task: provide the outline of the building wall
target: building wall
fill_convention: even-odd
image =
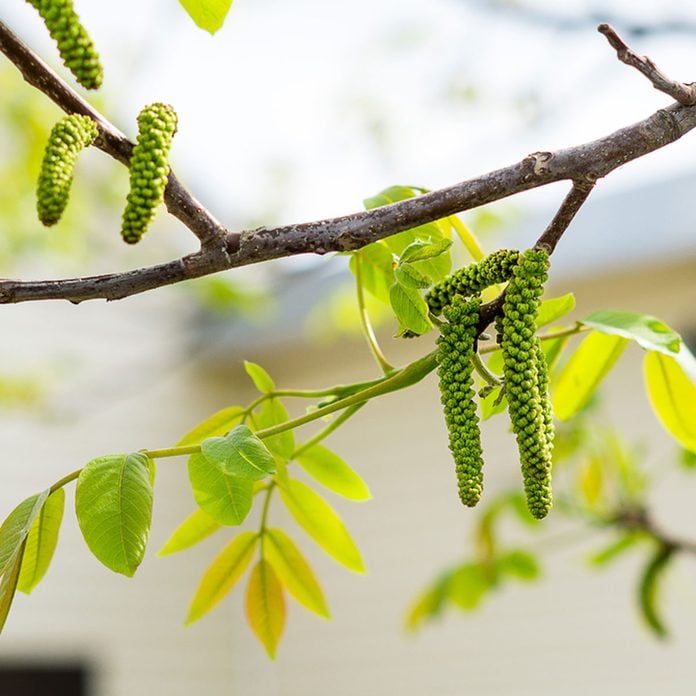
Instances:
[[[415,636],[405,636],[401,628],[405,609],[423,584],[466,551],[474,512],[463,509],[457,499],[435,379],[432,375],[421,384],[368,405],[328,441],[370,484],[374,500],[356,504],[332,498],[363,552],[369,572],[365,578],[351,574],[326,557],[277,507],[272,508],[271,522],[286,526],[310,559],[325,588],[334,618],[326,623],[291,604],[286,632],[276,662],[270,663],[244,623],[241,586],[213,612],[189,629],[182,626],[187,605],[205,567],[230,535],[224,531],[182,555],[159,559],[153,553],[194,506],[182,458],[159,461],[151,549],[133,581],[104,570],[84,547],[69,503],[56,557],[46,579],[30,598],[18,597],[0,643],[2,660],[86,660],[94,669],[95,696],[158,693],[181,696],[193,693],[302,696],[365,694],[580,694],[592,689],[602,693],[629,690],[634,694],[692,694],[691,656],[696,613],[695,564],[682,560],[668,579],[666,614],[676,637],[668,647],[657,643],[641,628],[634,606],[636,563],[630,558],[603,573],[591,573],[584,564],[589,546],[575,526],[551,518],[537,541],[547,577],[533,587],[507,587],[473,615],[450,615]],[[237,355],[231,345],[227,365],[185,352],[187,327],[176,310],[176,293],[166,292],[109,304],[23,306],[4,309],[6,340],[0,349],[4,364],[34,365],[47,354],[67,358],[45,420],[10,415],[0,423],[4,465],[0,501],[3,514],[20,500],[100,453],[170,445],[195,422],[224,405],[247,402],[252,393],[240,368],[242,357],[265,365],[282,387],[311,387],[366,378],[376,373],[363,344],[347,342],[321,348],[294,343],[271,346],[255,355]],[[643,394],[639,349],[632,348],[608,381],[606,405],[611,419],[626,432],[651,444],[650,463],[661,472],[653,500],[659,522],[685,536],[696,527],[695,485],[674,474],[670,461],[674,448],[652,415]],[[566,284],[556,278],[557,292],[576,291],[579,317],[594,308],[613,307],[651,312],[681,330],[693,329],[694,263],[688,263]],[[519,486],[518,466],[504,417],[485,424],[486,496],[503,486]],[[404,341],[388,351],[400,364],[423,353],[423,345]]]

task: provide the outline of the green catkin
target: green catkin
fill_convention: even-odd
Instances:
[[[27,0],[39,12],[51,36],[56,42],[62,60],[65,65],[73,74],[78,82],[87,89],[96,89],[100,87],[103,79],[103,69],[93,43],[79,19],[74,9],[72,0]]]
[[[37,210],[40,221],[46,226],[50,226],[58,222],[68,202],[75,164],[80,151],[94,142],[98,135],[96,123],[90,117],[74,114],[64,118],[53,127],[45,149],[37,186]]]
[[[483,486],[482,452],[472,377],[473,365],[471,359],[475,349],[480,302],[478,298],[468,301],[456,295],[444,311],[447,322],[441,328],[441,334],[438,340],[438,371],[441,396],[449,437],[449,447],[454,457],[460,500],[471,508],[479,502]]]
[[[544,518],[552,505],[551,480],[553,426],[547,391],[548,381],[546,366],[536,333],[535,321],[548,269],[548,255],[544,250],[531,249],[522,253],[506,290],[503,319],[499,322],[504,360],[505,387],[512,427],[517,440],[528,508],[535,518]]]
[[[169,172],[168,156],[173,137],[177,129],[177,116],[170,104],[154,103],[144,108],[138,116],[139,131],[130,162],[130,188],[123,216],[121,233],[125,242],[133,244],[139,241],[154,217],[156,207],[162,202]]]
[[[462,268],[429,290],[425,297],[430,312],[436,315],[440,315],[445,307],[449,305],[457,295],[468,297],[477,295],[486,288],[492,285],[508,281],[519,259],[519,251],[502,249],[491,254],[480,261]]]

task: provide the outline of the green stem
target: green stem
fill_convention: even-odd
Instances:
[[[78,478],[82,470],[83,469],[78,469],[60,479],[51,486],[49,490],[49,495],[55,493],[59,489],[63,487],[67,484]]]
[[[262,560],[264,557],[264,549],[265,533],[267,526],[268,515],[272,494],[276,484],[275,482],[271,482],[271,483],[266,490],[266,494],[262,510],[258,535],[259,539],[259,555]]]
[[[302,444],[293,452],[292,459],[294,459],[301,454],[323,440],[344,423],[362,407],[367,402],[363,402],[355,405],[348,408],[339,416],[317,434]]]
[[[365,302],[364,291],[362,279],[362,261],[359,253],[354,255],[355,261],[355,269],[357,296],[360,317],[364,334],[373,355],[381,369],[386,374],[394,370],[394,366],[390,364],[384,355],[379,345],[371,323]]]
[[[186,446],[174,447],[150,450],[142,450],[143,454],[153,459],[158,458],[172,457],[198,453],[201,451],[200,445],[188,445]]]
[[[503,384],[498,377],[488,370],[488,369],[481,359],[480,355],[478,353],[474,353],[471,358],[474,368],[484,381],[488,385],[492,387],[499,387]]]

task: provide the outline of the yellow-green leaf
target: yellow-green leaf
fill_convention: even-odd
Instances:
[[[65,494],[63,488],[59,488],[47,498],[40,512],[34,520],[26,540],[23,560],[17,588],[28,595],[39,583],[43,578],[48,569],[56,547],[64,510]]]
[[[328,489],[348,499],[362,501],[369,499],[371,495],[368,487],[359,475],[340,457],[335,453],[327,448],[317,444],[296,455],[295,459],[306,472]]]
[[[201,508],[195,511],[180,524],[157,554],[159,556],[164,556],[184,550],[198,543],[220,529],[222,525],[214,519]]]
[[[661,545],[657,549],[644,568],[640,580],[638,598],[640,610],[647,625],[657,637],[663,639],[667,637],[668,633],[666,626],[663,621],[658,607],[659,589],[659,584],[675,553],[675,549],[671,546]]]
[[[646,353],[644,367],[647,390],[652,407],[665,429],[687,450],[696,452],[696,386],[689,378],[675,358],[653,351]]]
[[[49,494],[48,488],[41,493],[30,496],[15,507],[5,520],[0,528],[0,575],[2,575],[13,561],[18,550],[23,544],[36,517],[40,512]]]
[[[323,592],[311,568],[304,557],[289,536],[279,529],[267,529],[265,539],[265,556],[274,568],[280,580],[297,601],[308,609],[325,618],[329,618],[330,614]]]
[[[581,471],[580,482],[580,488],[585,501],[590,507],[594,507],[599,500],[602,492],[603,484],[603,477],[602,464],[600,459],[596,457],[592,457],[584,465]]]
[[[245,411],[241,406],[230,406],[219,411],[197,425],[182,438],[177,444],[177,446],[185,446],[195,444],[199,444],[207,438],[224,435],[241,422]]]
[[[266,650],[271,659],[275,658],[276,649],[285,625],[286,610],[282,587],[271,564],[261,558],[251,571],[247,588],[246,599],[246,613],[249,624],[255,634]]]
[[[280,399],[272,398],[263,402],[258,413],[254,413],[253,420],[254,429],[258,431],[284,423],[289,419],[288,413]],[[286,462],[290,460],[295,448],[295,439],[292,430],[286,430],[275,435],[263,438],[263,443],[273,455]]]
[[[234,586],[241,577],[252,558],[258,542],[258,533],[250,531],[245,531],[240,534],[227,545],[207,569],[192,600],[186,620],[187,625],[196,621],[213,608]]]
[[[75,504],[77,517],[82,534],[90,550],[104,565],[114,571],[132,577],[143,559],[149,535],[152,514],[153,494],[151,479],[151,470],[147,456],[140,452],[127,455],[108,455],[91,460],[83,469],[77,481]]]
[[[536,318],[536,326],[539,328],[557,320],[574,309],[576,303],[574,294],[570,293],[559,297],[546,299],[541,302]]]
[[[8,616],[16,590],[21,568],[24,549],[26,540],[24,540],[17,549],[10,559],[5,571],[0,581],[0,633],[2,632]]]
[[[337,561],[354,572],[364,573],[365,569],[360,553],[338,514],[332,508],[320,495],[300,481],[289,479],[281,484],[280,489],[281,498],[291,514],[302,528],[316,541],[319,546]]]
[[[232,0],[179,0],[181,4],[196,24],[198,26],[211,34],[213,34],[221,28],[232,4]]]
[[[244,361],[244,368],[258,390],[263,393],[269,393],[275,390],[275,384],[273,380],[264,368],[257,364],[249,361]]]
[[[607,335],[593,330],[581,343],[565,365],[558,376],[553,395],[553,407],[555,415],[561,420],[566,420],[582,409],[621,355],[629,339],[613,335]]]

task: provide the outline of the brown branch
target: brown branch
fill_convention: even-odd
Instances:
[[[228,232],[173,179],[167,189],[167,203],[173,213],[195,232],[204,243],[197,253],[159,265],[126,272],[91,277],[42,281],[0,280],[0,304],[51,299],[60,299],[76,302],[93,299],[115,300],[173,283],[263,261],[306,253],[321,254],[358,249],[370,243],[405,230],[557,181],[572,180],[574,187],[548,230],[548,238],[541,243],[557,242],[563,227],[563,216],[572,210],[571,219],[596,181],[622,165],[675,141],[696,127],[696,106],[672,104],[641,121],[592,142],[553,152],[535,152],[514,164],[445,188],[376,209],[318,221],[238,232]],[[131,145],[125,137],[53,73],[0,23],[0,50],[8,55],[28,81],[67,111],[86,114],[96,119],[100,129],[99,147],[122,162],[128,162]]]
[[[611,526],[616,526],[631,531],[642,532],[651,537],[664,546],[679,552],[684,552],[690,554],[696,554],[696,542],[681,538],[677,538],[665,532],[654,522],[647,509],[639,507],[621,510],[614,516],[609,518],[605,523]]]
[[[27,83],[37,88],[68,114],[76,113],[88,116],[96,122],[99,129],[99,137],[94,145],[125,165],[129,165],[133,145],[126,136],[88,103],[48,66],[28,47],[0,20],[0,50],[18,69]],[[227,231],[183,186],[174,174],[170,170],[164,201],[169,213],[175,216],[195,234],[203,246],[219,244]]]
[[[659,70],[653,61],[649,57],[637,55],[623,40],[611,25],[603,23],[598,26],[598,31],[604,35],[615,50],[620,61],[638,70],[653,84],[654,88],[668,95],[681,104],[687,106],[696,104],[696,90],[694,86],[672,80]]]

